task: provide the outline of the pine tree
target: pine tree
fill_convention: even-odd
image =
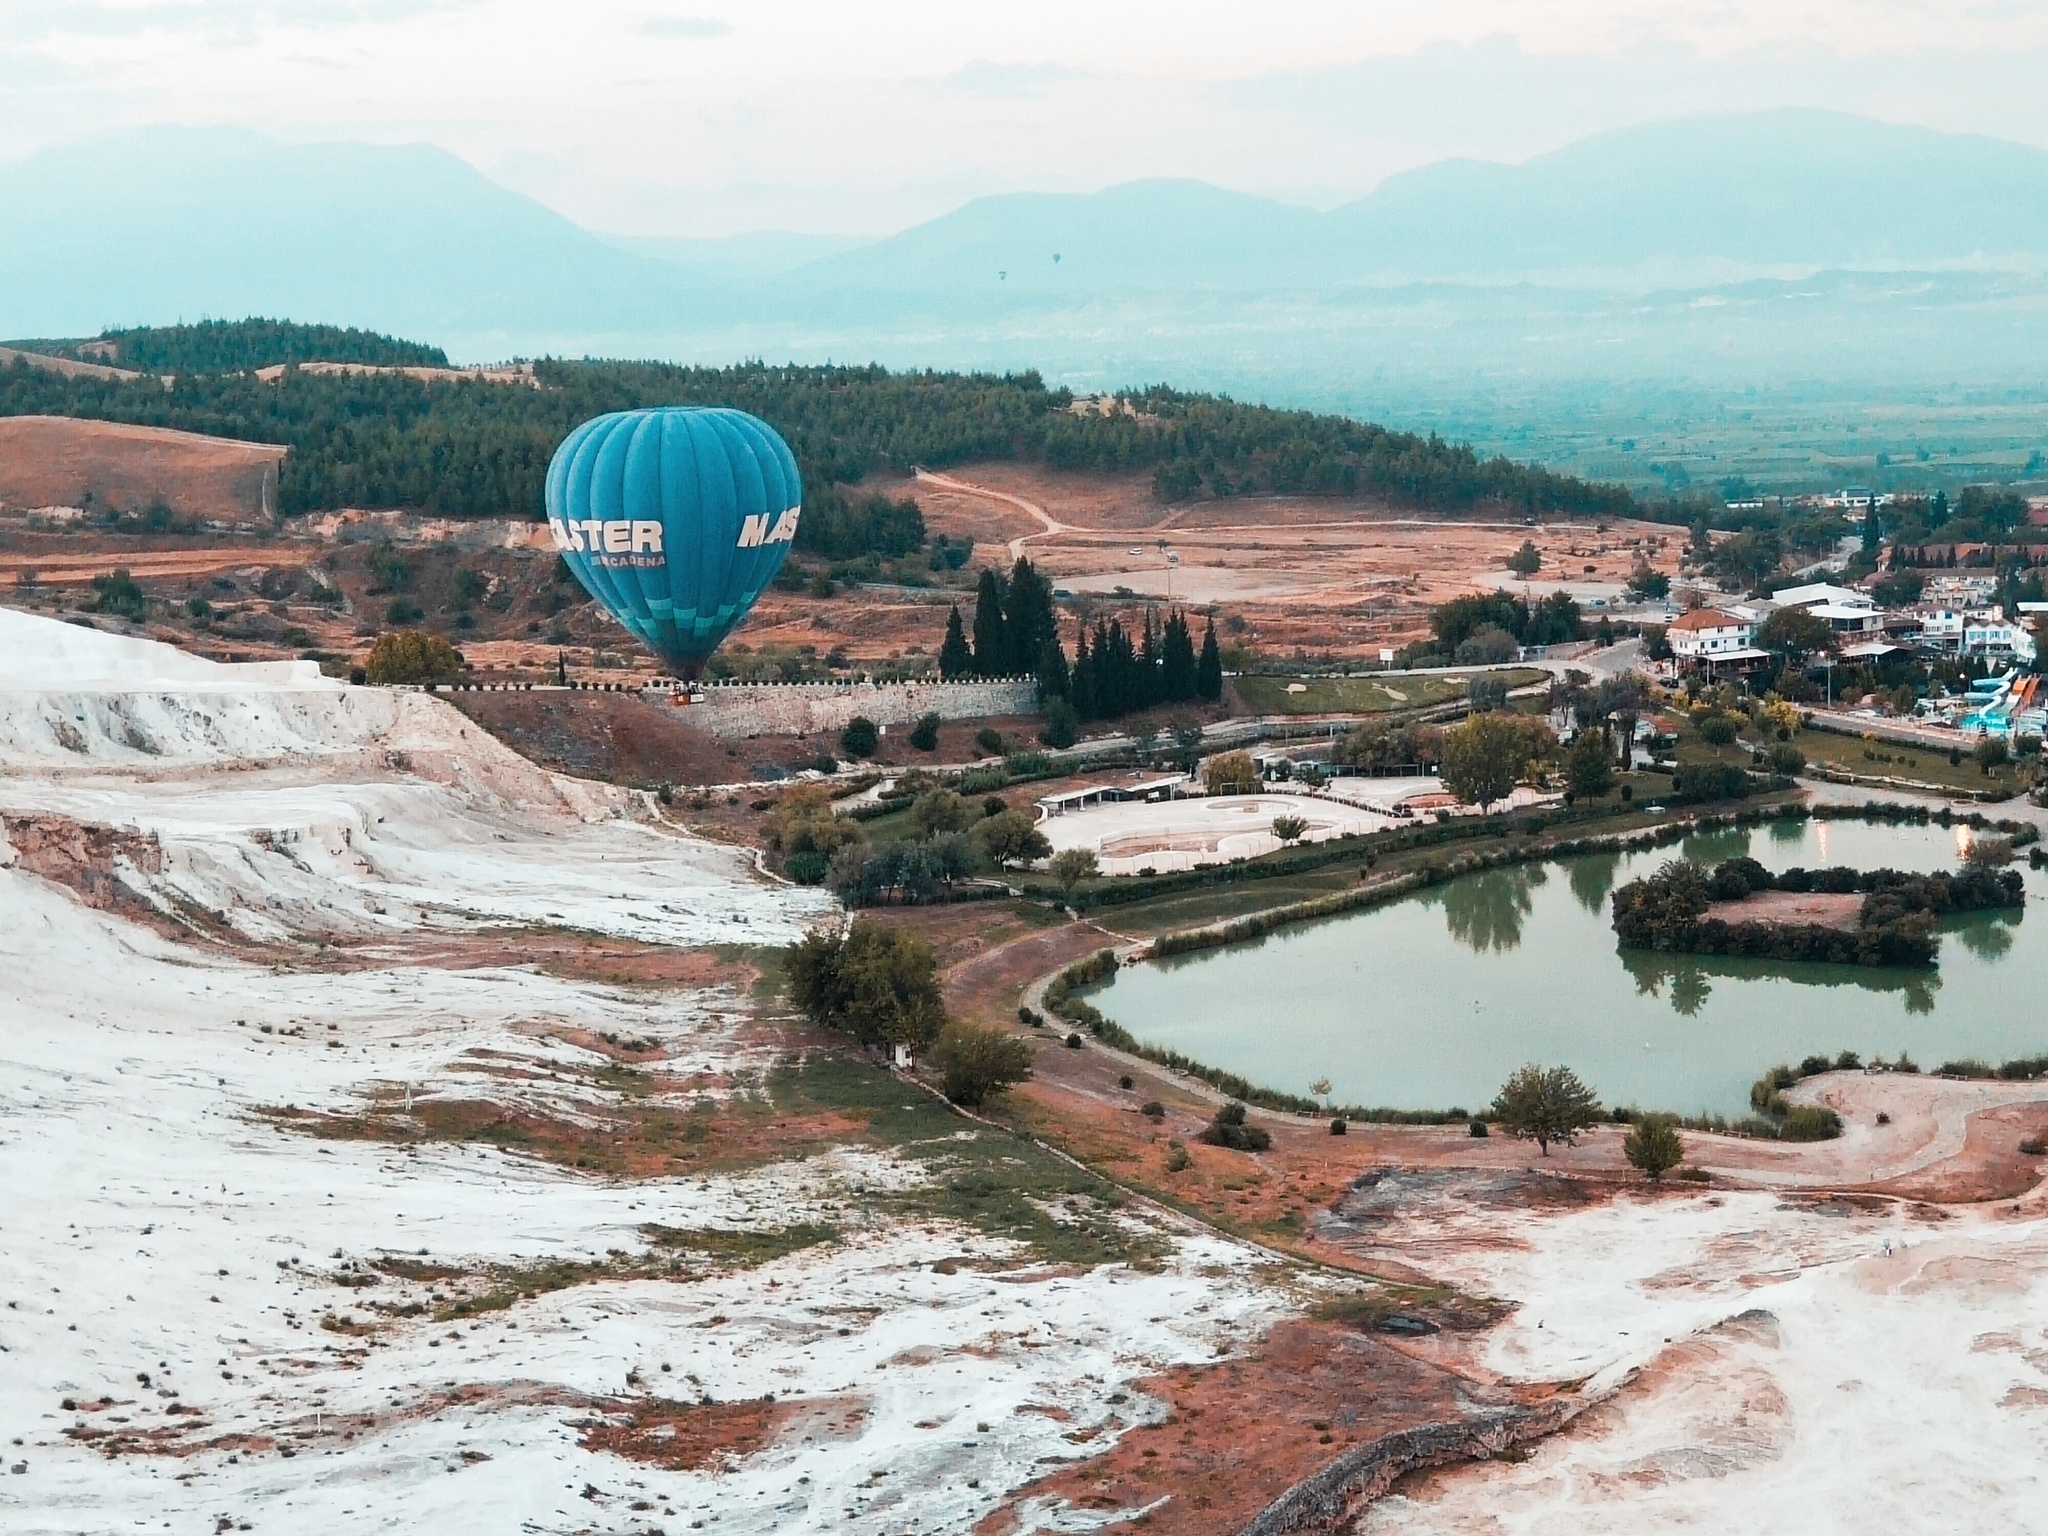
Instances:
[[[1197,690],[1197,660],[1189,629],[1183,613],[1177,609],[1167,620],[1161,644],[1161,696],[1168,703],[1185,702],[1195,697]]]
[[[1134,698],[1130,700],[1129,709],[1147,709],[1161,700],[1160,643],[1152,609],[1148,607],[1145,612],[1145,624]]]
[[[1213,702],[1221,700],[1223,680],[1219,651],[1212,617],[1208,624],[1197,667],[1195,692],[1200,698]]]
[[[1010,653],[1009,640],[1003,609],[1004,596],[1002,578],[992,569],[984,568],[977,587],[973,625],[973,649],[976,672],[985,677],[1009,676],[1016,670],[1015,660]]]
[[[939,659],[940,674],[944,678],[950,680],[968,677],[976,673],[975,657],[966,637],[958,606],[951,607]]]

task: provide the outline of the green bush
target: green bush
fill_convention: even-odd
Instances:
[[[939,743],[940,717],[935,713],[927,713],[918,720],[909,735],[910,745],[921,751],[935,751]]]
[[[848,756],[854,758],[867,758],[875,752],[879,744],[879,731],[875,722],[864,716],[855,716],[842,730],[839,740],[842,751]]]
[[[1271,1144],[1270,1134],[1261,1128],[1247,1123],[1246,1105],[1233,1100],[1220,1107],[1211,1122],[1198,1136],[1205,1143],[1235,1150],[1253,1152],[1267,1150]]]
[[[1786,1110],[1779,1133],[1781,1139],[1794,1142],[1809,1142],[1838,1138],[1842,1132],[1842,1122],[1837,1112],[1824,1106],[1794,1105]]]
[[[1064,698],[1054,698],[1047,703],[1045,724],[1039,733],[1039,740],[1048,747],[1062,749],[1073,746],[1078,737],[1079,717],[1073,706]]]

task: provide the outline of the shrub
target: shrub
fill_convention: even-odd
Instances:
[[[423,685],[456,681],[467,666],[460,652],[440,637],[413,630],[402,630],[379,635],[364,665],[367,682],[382,685]]]
[[[139,623],[146,619],[147,605],[145,596],[126,566],[91,579],[96,596],[92,606],[95,612],[117,616]]]
[[[1468,1122],[1468,1137],[1475,1139],[1484,1139],[1490,1135],[1489,1127],[1483,1119],[1473,1117]]]
[[[1199,1139],[1206,1143],[1235,1150],[1253,1152],[1266,1150],[1271,1144],[1270,1134],[1261,1128],[1247,1123],[1245,1104],[1232,1100],[1219,1108],[1211,1122],[1200,1134]]]
[[[1066,1048],[1078,1050],[1083,1048],[1082,1036],[1077,1032],[1070,1032],[1065,1038],[1063,1042]]]
[[[1125,1074],[1120,1077],[1119,1082],[1120,1089],[1124,1091],[1131,1091],[1135,1086],[1135,1080],[1131,1075]]]
[[[2048,1141],[2040,1137],[2032,1137],[2021,1140],[2018,1149],[2022,1155],[2031,1156],[2040,1156],[2048,1153]]]
[[[1155,1100],[1146,1102],[1141,1108],[1141,1114],[1156,1121],[1164,1118],[1165,1112],[1163,1104],[1159,1101]]]
[[[1169,1143],[1169,1151],[1165,1169],[1170,1173],[1183,1171],[1192,1165],[1192,1157],[1181,1143],[1175,1141]]]
[[[1212,796],[1253,793],[1259,788],[1259,775],[1248,752],[1236,751],[1217,755],[1203,765],[1202,775],[1205,792]]]
[[[849,757],[864,758],[871,756],[879,746],[879,729],[873,721],[864,716],[855,716],[842,731],[839,740],[842,751]]]
[[[936,750],[939,743],[940,717],[935,713],[927,713],[918,720],[909,735],[910,744],[916,749],[927,752]]]
[[[1342,1116],[1332,1118],[1329,1126],[1330,1134],[1340,1136],[1348,1134],[1348,1126],[1346,1121]]]
[[[977,733],[975,739],[977,747],[986,754],[993,755],[1001,754],[1004,749],[1004,739],[1000,733],[991,727],[984,726]]]
[[[1834,1139],[1842,1134],[1842,1122],[1837,1112],[1824,1106],[1794,1105],[1786,1109],[1779,1135],[1786,1141],[1807,1142]]]
[[[1674,1117],[1662,1114],[1647,1114],[1638,1117],[1624,1141],[1624,1154],[1630,1164],[1653,1181],[1660,1181],[1664,1174],[1684,1161],[1684,1148]]]
[[[1063,749],[1074,745],[1079,733],[1079,717],[1073,705],[1063,698],[1055,697],[1046,706],[1046,720],[1038,735],[1040,742],[1049,747]]]
[[[942,1090],[950,1101],[972,1108],[1029,1077],[1031,1054],[1026,1041],[993,1028],[958,1021],[948,1024],[940,1034],[932,1056],[941,1073]]]
[[[824,883],[829,867],[829,856],[813,849],[792,855],[785,861],[784,870],[788,878],[796,883],[806,885],[818,885]]]

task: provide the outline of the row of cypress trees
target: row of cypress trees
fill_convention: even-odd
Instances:
[[[1080,720],[1112,719],[1161,704],[1221,700],[1222,668],[1213,620],[1208,623],[1198,655],[1185,614],[1177,608],[1161,623],[1148,607],[1142,631],[1134,636],[1115,618],[1098,621],[1091,636],[1085,625],[1079,635],[1071,668],[1062,642],[1050,582],[1021,556],[1007,577],[985,567],[977,586],[971,641],[957,605],[952,608],[939,658],[941,675],[949,679],[1035,674],[1043,700],[1066,699]]]

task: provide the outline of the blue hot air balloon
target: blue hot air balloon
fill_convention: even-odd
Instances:
[[[800,477],[790,448],[770,426],[748,413],[724,408],[665,407],[607,414],[583,423],[564,440],[550,462],[545,489],[546,509],[556,547],[584,587],[678,676],[694,679],[722,639],[739,623],[781,566],[796,534],[801,498]]]

